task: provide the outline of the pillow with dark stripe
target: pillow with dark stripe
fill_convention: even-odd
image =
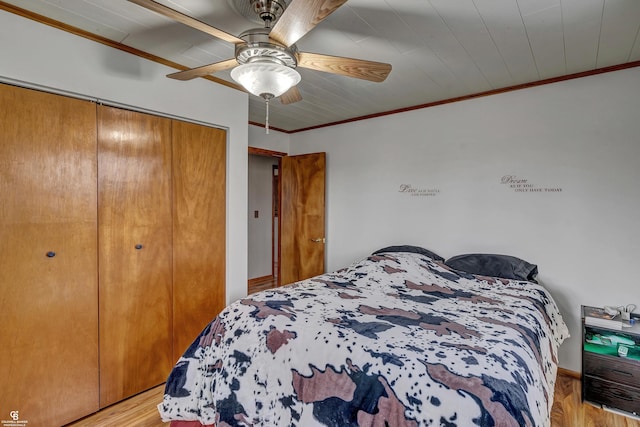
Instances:
[[[372,255],[375,255],[387,252],[405,252],[421,254],[426,256],[430,258],[435,261],[444,261],[445,259],[433,252],[421,247],[408,245],[400,245],[398,246],[391,246],[380,249],[372,253]]]
[[[445,261],[446,265],[453,269],[476,275],[509,279],[514,280],[524,280],[537,283],[536,278],[538,271],[537,266],[519,258],[513,256],[496,254],[462,254],[450,258]]]

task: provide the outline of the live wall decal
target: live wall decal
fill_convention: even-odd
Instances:
[[[440,190],[436,188],[415,188],[410,184],[400,184],[398,192],[417,197],[433,197],[439,194]]]
[[[534,184],[528,179],[516,176],[517,175],[505,175],[500,179],[501,184],[507,186],[515,192],[525,193],[558,193],[562,192],[562,188],[558,187],[541,187]]]

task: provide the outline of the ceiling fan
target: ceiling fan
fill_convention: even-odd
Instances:
[[[235,45],[235,57],[225,60],[195,68],[170,74],[166,77],[181,80],[188,80],[232,68],[231,77],[252,94],[264,98],[267,104],[267,117],[266,128],[268,132],[268,101],[279,96],[282,103],[288,104],[300,101],[302,97],[296,86],[302,77],[294,68],[299,67],[377,82],[383,82],[391,71],[391,65],[385,63],[299,51],[295,43],[328,16],[344,4],[348,0],[234,0],[234,3],[244,2],[249,4],[251,10],[264,22],[264,27],[247,30],[237,37],[152,0],[128,0],[131,2],[188,26]]]

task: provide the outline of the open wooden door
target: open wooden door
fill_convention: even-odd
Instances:
[[[325,245],[325,175],[326,157],[324,152],[294,156],[286,156],[281,159],[281,201],[280,224],[280,285],[288,284],[324,273]]]

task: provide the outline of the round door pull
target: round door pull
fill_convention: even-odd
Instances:
[[[56,256],[56,253],[52,251],[50,251],[46,253],[46,256],[50,258],[52,258]]]
[[[135,247],[136,250],[139,250],[143,248],[143,245],[141,244],[136,244]]]

